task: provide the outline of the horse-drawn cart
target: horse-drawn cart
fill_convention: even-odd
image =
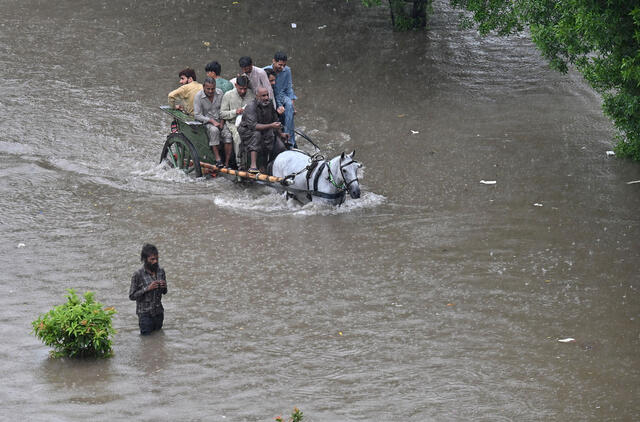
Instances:
[[[286,151],[278,155],[273,165],[273,175],[260,173],[256,174],[215,165],[216,160],[208,141],[207,133],[202,123],[194,120],[191,116],[168,106],[160,106],[162,110],[172,116],[171,132],[168,136],[163,147],[160,160],[172,167],[181,169],[186,173],[198,177],[223,175],[235,181],[260,184],[272,187],[279,191],[285,191],[292,197],[303,203],[311,201],[315,197],[338,205],[344,201],[346,191],[353,198],[359,198],[360,192],[356,170],[359,165],[353,158],[354,152],[348,155],[344,153],[330,160],[326,160],[319,154],[310,155],[300,150]],[[317,147],[305,134],[295,131],[300,135]],[[235,164],[235,157],[232,155],[230,163]]]

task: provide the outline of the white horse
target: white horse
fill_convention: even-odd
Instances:
[[[307,203],[313,200],[321,199],[335,205],[343,204],[347,191],[351,197],[355,199],[359,198],[361,193],[357,176],[357,169],[361,165],[354,160],[355,150],[350,154],[343,153],[330,160],[325,160],[316,155],[310,156],[298,150],[291,150],[280,153],[276,158],[273,164],[272,171],[273,176],[285,178],[285,183],[289,197],[293,197],[303,204]]]

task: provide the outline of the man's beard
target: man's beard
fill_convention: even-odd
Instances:
[[[159,263],[157,262],[153,264],[147,262],[146,264],[145,262],[145,268],[150,271],[156,273],[159,267]]]

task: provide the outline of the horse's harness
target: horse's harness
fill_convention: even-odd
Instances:
[[[341,156],[339,169],[342,177],[342,182],[339,186],[336,182],[330,166],[330,161],[325,159],[321,154],[314,154],[311,158],[311,163],[298,172],[289,175],[284,178],[293,180],[296,176],[306,171],[307,197],[311,202],[312,196],[316,196],[331,200],[340,199],[339,204],[343,203],[346,196],[346,192],[353,183],[358,181],[357,174],[355,178],[347,182],[343,169],[352,164],[358,162],[352,159],[347,163],[343,164]],[[332,194],[318,191],[318,182],[325,167],[327,167],[328,173],[327,180],[339,191]],[[315,175],[312,182],[310,182],[316,168]],[[310,188],[313,184],[313,189]]]

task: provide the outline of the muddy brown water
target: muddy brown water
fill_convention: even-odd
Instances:
[[[551,72],[527,37],[483,38],[457,28],[457,12],[437,1],[430,32],[392,33],[385,9],[362,9],[356,1],[205,2],[141,1],[50,2],[5,0],[0,21],[0,175],[1,279],[4,293],[0,299],[0,419],[42,421],[95,420],[201,420],[268,421],[298,405],[309,421],[582,420],[637,420],[639,376],[638,217],[640,184],[625,183],[640,179],[639,165],[607,157],[615,131],[600,111],[600,100],[577,75]],[[315,204],[303,208],[287,202],[267,188],[246,189],[225,180],[195,180],[156,164],[170,121],[157,109],[177,82],[177,70],[191,64],[202,77],[205,62],[218,59],[227,78],[237,71],[237,58],[248,53],[261,66],[280,48],[288,52],[299,102],[296,122],[330,155],[355,149],[364,166],[361,176],[363,197],[336,209]],[[114,358],[98,361],[53,360],[31,332],[30,321],[62,301],[65,288],[95,291],[99,301],[117,308]],[[138,268],[142,243],[156,243],[169,281],[164,331],[144,339],[138,335],[134,304],[127,297],[131,274]]]

